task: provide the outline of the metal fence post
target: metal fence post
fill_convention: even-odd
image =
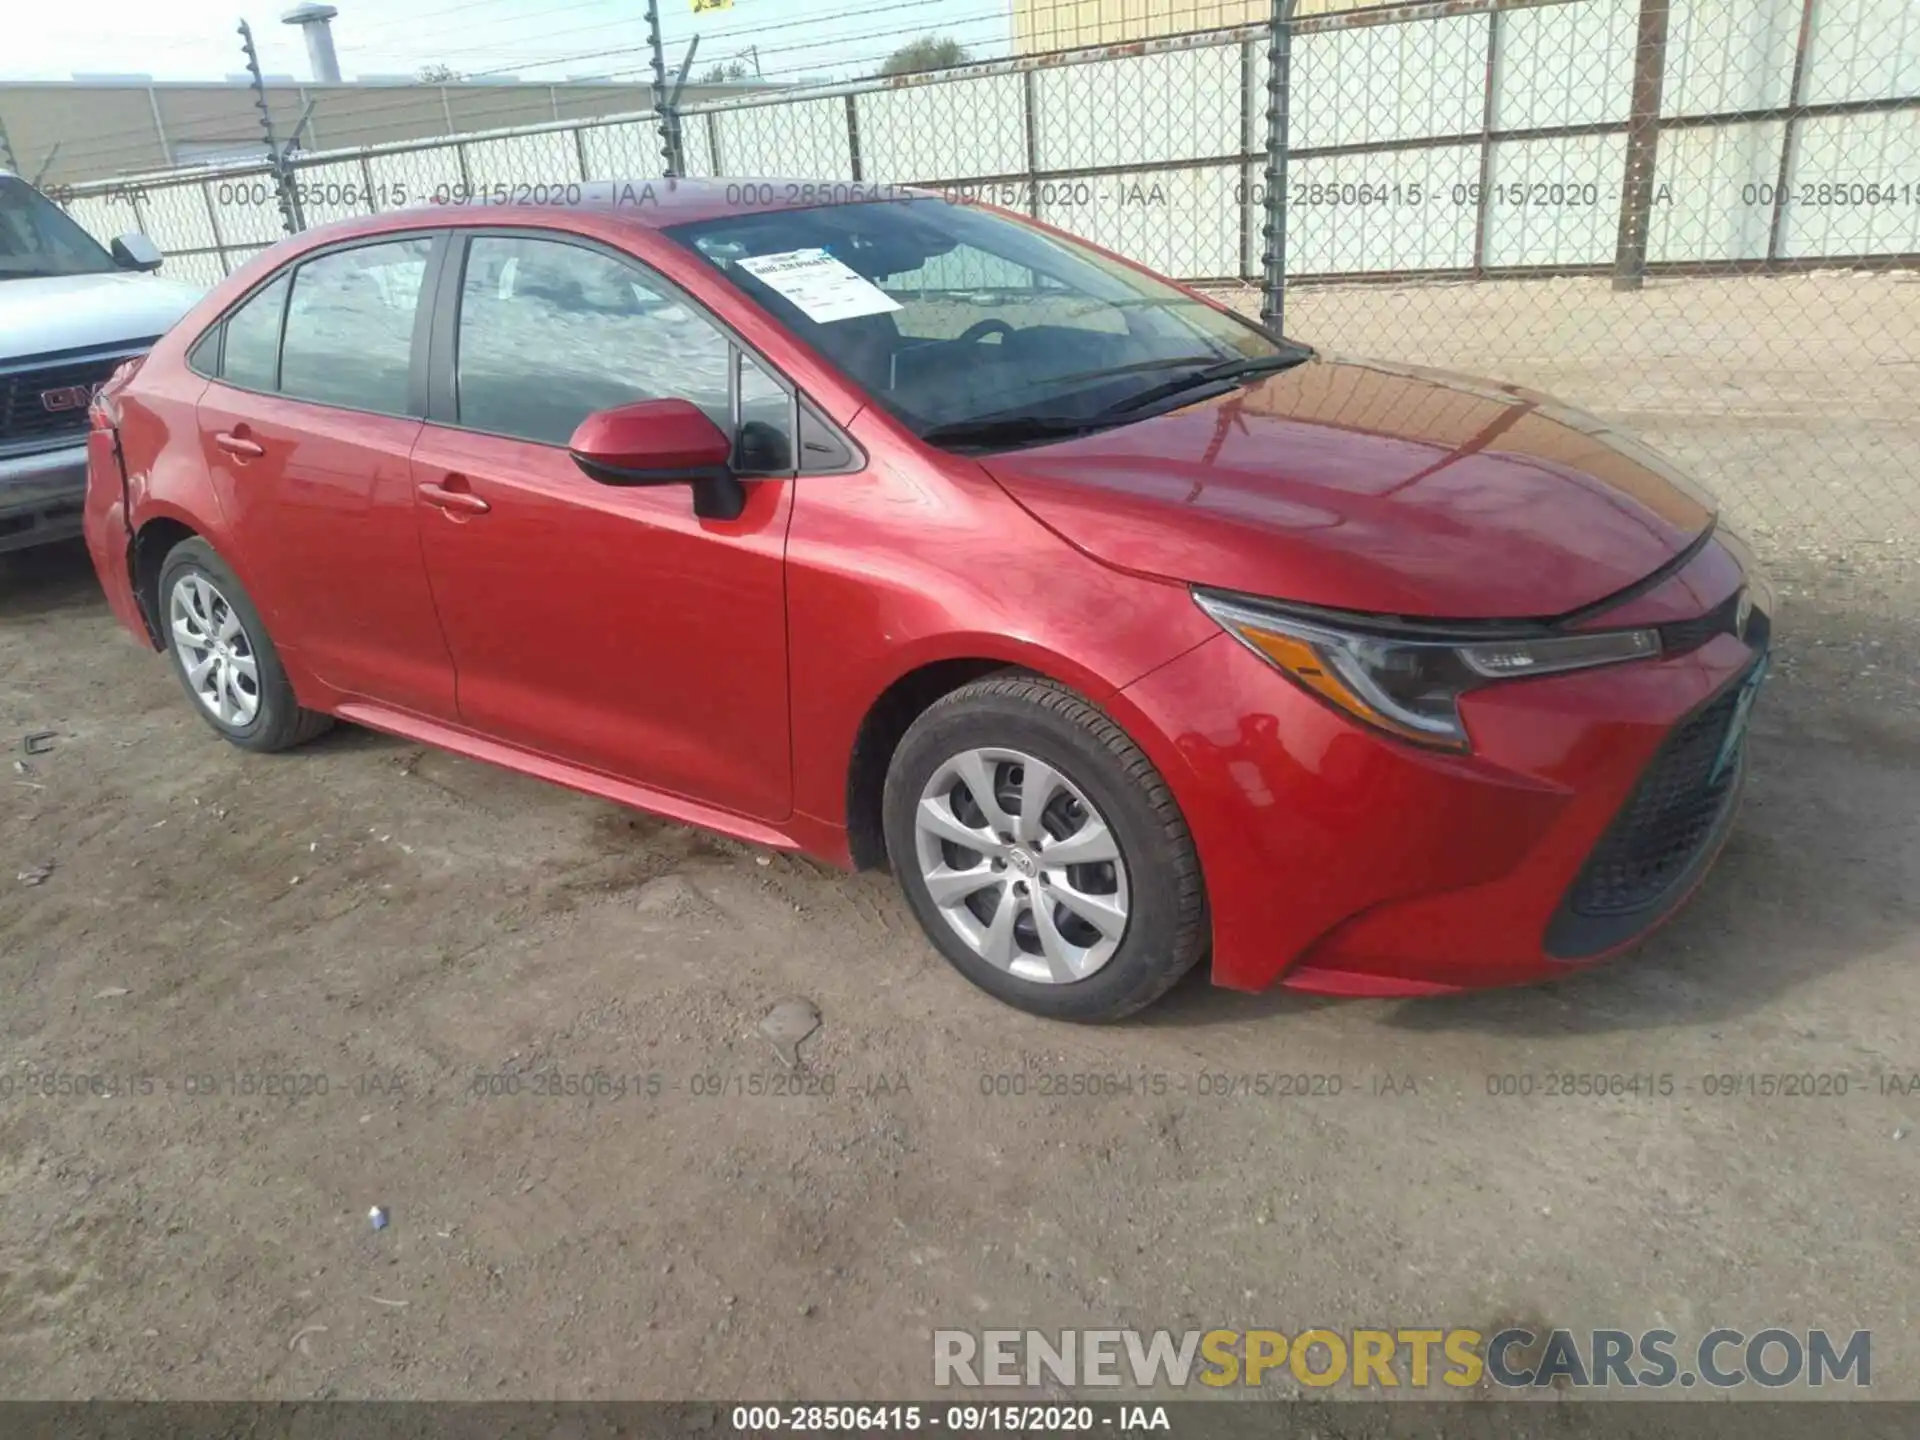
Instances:
[[[223,274],[232,273],[227,261],[227,247],[220,223],[211,180],[203,180],[199,187],[208,221],[209,230],[214,240],[216,256],[220,263]]]
[[[1799,112],[1805,104],[1805,90],[1814,23],[1816,0],[1804,0],[1787,102],[1788,110],[1783,126],[1781,150],[1773,197],[1768,234],[1767,260],[1770,267],[1778,262],[1784,253],[1786,234],[1788,189],[1793,177],[1799,133]]]
[[[304,222],[284,152],[274,136],[270,107],[250,27],[244,19],[238,26],[256,105],[258,109],[274,186],[286,233],[295,235],[304,229]]]
[[[1491,208],[1493,132],[1501,76],[1499,66],[1501,27],[1501,12],[1496,9],[1488,13],[1487,53],[1484,71],[1481,132],[1479,145],[1475,224],[1472,258],[1474,275],[1484,277],[1486,270]]]
[[[1247,40],[1240,45],[1241,127],[1239,144],[1244,156],[1238,165],[1237,245],[1239,278],[1246,282],[1254,278],[1253,227],[1254,188],[1249,182],[1249,162],[1255,146],[1256,122],[1255,96],[1256,86],[1255,76],[1259,60],[1256,42]]]
[[[863,167],[857,109],[854,94],[848,93],[844,98],[845,117],[849,147],[850,178],[857,183],[863,180]]]
[[[648,26],[651,78],[650,86],[652,103],[658,123],[665,176],[672,177],[678,175],[676,130],[667,97],[667,79],[658,0],[648,0],[645,16]]]
[[[1646,270],[1651,206],[1654,189],[1669,23],[1670,0],[1642,0],[1640,13],[1626,155],[1621,214],[1612,287],[1619,292],[1642,288]]]
[[[1296,0],[1271,0],[1265,188],[1264,267],[1261,321],[1276,333],[1283,332],[1287,257],[1287,203],[1292,32],[1292,16]]]
[[[1036,219],[1040,218],[1038,175],[1039,163],[1037,102],[1037,88],[1034,71],[1029,67],[1021,72],[1021,101],[1023,117],[1025,172],[1028,213]]]

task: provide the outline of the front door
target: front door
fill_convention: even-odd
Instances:
[[[731,522],[698,519],[688,487],[629,488],[600,485],[578,470],[565,446],[578,422],[594,410],[645,398],[686,397],[728,428],[740,403],[787,423],[792,397],[760,369],[736,386],[734,348],[706,316],[635,261],[561,239],[482,234],[471,237],[460,284],[450,414],[430,418],[411,457],[421,539],[437,609],[455,664],[460,719],[473,730],[588,768],[755,818],[781,819],[792,810],[783,562],[793,485],[776,476],[748,482],[746,511]]]

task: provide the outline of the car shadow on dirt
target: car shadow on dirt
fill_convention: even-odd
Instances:
[[[75,539],[0,555],[0,618],[13,618],[81,610],[104,605],[104,598],[83,541]]]

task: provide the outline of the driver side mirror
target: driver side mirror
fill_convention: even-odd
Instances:
[[[568,445],[572,458],[584,473],[599,483],[615,486],[647,486],[690,482],[693,488],[694,513],[704,519],[735,520],[745,508],[745,491],[729,464],[733,444],[703,411],[685,399],[642,400],[590,414],[579,424]]]
[[[110,248],[111,258],[120,268],[144,272],[158,271],[163,262],[163,252],[145,234],[130,232],[114,238]]]

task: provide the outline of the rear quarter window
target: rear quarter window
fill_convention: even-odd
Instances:
[[[190,369],[204,377],[217,378],[220,372],[220,347],[224,332],[224,325],[217,324],[204,333],[188,351],[187,362]]]
[[[277,385],[277,360],[282,316],[289,287],[288,277],[283,274],[264,287],[227,318],[224,326],[225,338],[219,373],[226,382],[248,389],[272,391]]]

